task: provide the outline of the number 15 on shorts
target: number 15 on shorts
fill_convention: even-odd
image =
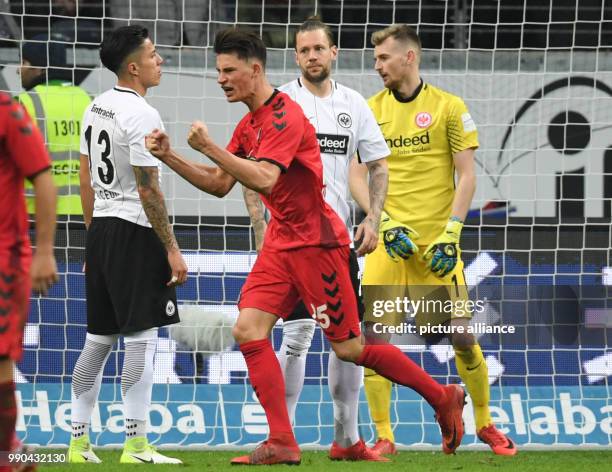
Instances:
[[[319,323],[320,327],[324,330],[330,327],[330,320],[329,316],[324,311],[328,309],[326,304],[321,305],[316,308],[314,304],[310,304],[312,311],[311,315],[313,319]]]

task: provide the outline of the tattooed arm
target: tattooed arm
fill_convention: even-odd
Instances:
[[[184,283],[187,278],[187,266],[182,256],[176,239],[169,221],[163,194],[159,185],[159,171],[157,167],[147,167],[133,166],[140,198],[143,208],[148,219],[155,232],[166,249],[168,253],[168,261],[172,271],[172,277],[167,285],[178,285]]]
[[[385,159],[375,161],[366,163],[369,176],[369,182],[368,186],[369,194],[369,207],[368,215],[375,223],[375,229],[378,230],[380,220],[380,216],[383,208],[387,193],[388,185],[388,166]]]
[[[243,185],[243,195],[246,207],[250,217],[255,236],[256,249],[259,253],[263,246],[264,235],[267,227],[264,215],[264,210],[263,205],[258,193]]]
[[[388,166],[385,159],[367,162],[365,166],[359,163],[355,157],[350,163],[349,176],[349,186],[354,199],[366,213],[366,217],[359,226],[355,235],[355,240],[364,239],[357,250],[358,255],[370,253],[375,249],[378,242],[378,232],[381,214],[387,194],[388,182]],[[369,173],[369,183],[367,178]]]

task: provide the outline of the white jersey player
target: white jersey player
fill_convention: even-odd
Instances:
[[[103,369],[114,344],[120,335],[124,338],[125,354],[121,380],[126,439],[120,463],[182,463],[177,459],[167,457],[157,452],[148,444],[146,433],[151,398],[154,354],[156,349],[158,328],[178,322],[175,285],[183,283],[187,276],[187,269],[169,222],[163,194],[160,189],[160,163],[145,148],[145,135],[163,126],[158,112],[143,99],[148,88],[158,85],[161,77],[161,60],[144,27],[132,25],[120,28],[105,37],[100,50],[101,62],[118,76],[117,86],[94,99],[82,119],[80,184],[85,223],[87,227],[86,258],[87,332],[84,347],[75,365],[72,380],[72,434],[68,455],[68,462],[100,462],[89,442],[89,422],[100,388]]]
[[[161,184],[161,163],[146,150],[144,144],[144,137],[146,130],[163,129],[163,124],[158,111],[146,102],[145,98],[132,89],[117,85],[95,98],[86,110],[82,121],[81,153],[87,156],[91,183],[94,193],[93,217],[116,217],[142,226],[151,227],[140,198],[135,174],[132,167],[156,167],[159,177],[157,182]]]
[[[305,84],[304,78],[298,78],[278,88],[286,93],[301,106],[306,116],[315,128],[324,169],[325,199],[347,225],[347,229],[352,235],[352,226],[349,203],[349,162],[357,152],[361,163],[372,163],[389,156],[389,150],[382,134],[366,101],[358,92],[331,79],[327,80],[331,89],[327,96],[321,97],[314,94]]]
[[[296,36],[296,59],[303,76],[279,88],[300,104],[316,131],[324,167],[325,199],[345,222],[351,235],[352,226],[348,204],[351,162],[357,152],[360,160],[366,164],[369,172],[370,208],[364,221],[359,226],[354,238],[358,243],[357,251],[351,251],[350,269],[361,318],[364,310],[359,293],[357,256],[373,251],[377,245],[380,216],[386,194],[388,175],[386,161],[389,151],[382,134],[365,100],[359,93],[332,80],[329,76],[332,63],[338,53],[330,29],[317,18],[309,18],[298,29]],[[386,459],[367,447],[359,437],[357,421],[359,392],[363,374],[361,367],[340,361],[332,351],[329,355],[329,386],[334,404],[335,439],[330,452],[330,458],[338,460],[386,461]],[[283,324],[283,341],[278,356],[285,376],[287,406],[290,417],[294,418],[297,401],[303,386],[307,353],[314,335],[315,321],[302,302]],[[245,189],[245,201],[251,217],[259,249],[265,228],[261,203],[256,193]]]

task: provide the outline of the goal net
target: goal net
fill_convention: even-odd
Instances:
[[[50,0],[3,3],[0,27],[0,87],[17,96],[22,90],[17,73],[22,39],[51,40],[66,46],[66,70],[93,97],[113,86],[115,76],[100,67],[96,48],[105,32],[129,22],[147,25],[165,62],[162,83],[147,95],[148,101],[159,110],[176,149],[193,160],[203,160],[185,144],[189,124],[196,119],[205,121],[217,143],[226,143],[246,108],[227,104],[216,82],[215,61],[211,46],[216,31],[234,24],[260,32],[269,47],[268,76],[275,86],[297,77],[292,40],[296,26],[315,11],[334,29],[340,50],[332,77],[368,97],[383,87],[374,70],[370,34],[396,21],[417,25],[424,47],[421,67],[423,79],[463,98],[479,129],[480,148],[477,152],[477,190],[461,241],[471,297],[487,304],[486,316],[473,320],[491,327],[513,327],[514,334],[483,333],[478,336],[488,363],[493,420],[521,446],[609,446],[612,437],[611,354],[608,335],[612,323],[606,290],[612,283],[610,263],[612,199],[612,15],[601,0],[496,2],[489,0],[420,1],[214,0],[208,2],[181,0],[88,1],[62,10]],[[166,168],[163,172],[163,188],[179,243],[189,265],[190,278],[177,292],[187,328],[173,336],[162,328],[156,357],[149,440],[161,446],[240,447],[266,438],[267,420],[251,389],[242,356],[228,335],[241,286],[256,256],[247,213],[238,187],[221,200],[198,191]],[[17,430],[25,442],[47,446],[68,444],[70,434],[70,376],[85,339],[86,320],[83,266],[85,233],[82,217],[59,215],[56,251],[61,278],[46,297],[33,297],[24,340],[25,354],[16,371],[20,410]],[[333,441],[333,410],[326,379],[329,345],[318,329],[307,359],[305,386],[297,408],[295,430],[299,444],[325,448]],[[440,436],[431,408],[411,390],[394,387],[391,416],[397,442],[402,445],[439,448]],[[91,425],[93,445],[120,445],[124,439],[119,376],[124,354],[121,342],[109,358]],[[444,342],[427,346],[405,337],[393,340],[441,383],[459,383],[452,349]],[[367,442],[376,438],[363,392],[359,408],[360,433]],[[466,447],[478,447],[470,402],[464,412]],[[278,326],[272,333],[277,350],[281,340]]]

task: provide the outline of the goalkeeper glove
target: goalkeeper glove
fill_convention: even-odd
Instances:
[[[429,262],[429,267],[436,276],[443,278],[455,268],[460,254],[459,241],[463,224],[457,217],[450,217],[444,232],[427,247],[423,256],[424,260]]]
[[[390,258],[399,263],[398,257],[406,260],[418,252],[418,248],[413,240],[418,238],[419,234],[410,227],[392,219],[384,210],[381,215],[381,221],[379,230],[380,236],[383,240],[386,251]]]

